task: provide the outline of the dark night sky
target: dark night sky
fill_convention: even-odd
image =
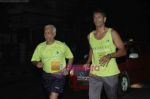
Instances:
[[[21,41],[26,47],[26,51],[29,51],[28,55],[32,53],[35,46],[37,44],[43,40],[42,27],[46,24],[50,23],[54,24],[57,28],[57,39],[61,40],[66,42],[69,46],[74,47],[79,46],[77,53],[82,53],[81,51],[85,50],[88,45],[86,37],[89,32],[95,28],[92,21],[92,11],[97,8],[101,8],[106,12],[107,16],[107,25],[117,30],[120,34],[123,40],[127,40],[129,38],[134,38],[135,40],[148,42],[149,40],[148,33],[149,35],[149,29],[150,23],[149,16],[150,16],[148,4],[146,0],[110,0],[41,0],[30,0],[30,3],[0,3],[0,22],[1,46],[9,44],[2,40],[5,34],[11,34],[12,38],[6,38],[11,41],[8,43],[12,45],[12,41],[18,46]],[[13,36],[15,39],[15,35],[17,35],[16,40],[13,40]]]
[[[118,0],[119,1],[114,2],[114,0],[73,0],[69,1],[65,0],[65,2],[72,2],[73,4],[70,3],[70,7],[68,6],[64,6],[59,3],[55,3],[57,9],[55,10],[59,12],[58,13],[62,11],[65,13],[59,13],[61,14],[65,14],[65,18],[62,18],[62,20],[66,20],[64,22],[64,24],[70,24],[73,28],[73,25],[77,25],[81,24],[82,25],[77,27],[80,28],[87,28],[91,26],[92,25],[91,14],[92,16],[91,11],[95,8],[100,8],[104,9],[108,16],[108,26],[110,26],[117,29],[121,34],[130,35],[134,37],[139,39],[141,32],[148,32],[149,22],[149,18],[148,20],[149,14],[148,5],[146,1],[142,0],[126,0],[122,1]],[[1,10],[2,14],[0,15],[1,19],[1,26],[3,26],[3,28],[1,28],[1,31],[5,31],[4,29],[6,28],[9,23],[8,20],[9,15],[8,17],[6,6],[9,4],[3,4],[3,8],[1,8]],[[47,9],[51,9],[50,6],[52,5],[49,6],[43,3],[41,6],[41,0],[39,3],[38,1],[35,3],[29,5],[32,6],[35,8],[39,8],[44,10]],[[45,22],[46,23],[45,21],[49,22],[47,17],[47,21],[46,18],[44,21],[42,20],[37,22],[41,23],[41,21]],[[53,23],[59,26],[57,22],[54,21]],[[51,17],[52,16],[47,14],[47,16]],[[38,13],[39,15],[37,16],[43,16]],[[59,2],[59,0],[55,0],[58,2]],[[51,7],[55,9],[55,5],[54,7]],[[33,13],[34,13],[34,11],[30,12]],[[33,1],[35,0],[30,0]],[[58,19],[59,21],[59,16]],[[52,1],[54,0],[50,0]]]

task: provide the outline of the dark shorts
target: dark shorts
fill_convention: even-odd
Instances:
[[[57,93],[62,93],[63,91],[63,90],[65,83],[65,76],[59,75],[48,73],[43,72],[42,77],[42,82],[44,87],[48,93],[54,92]]]

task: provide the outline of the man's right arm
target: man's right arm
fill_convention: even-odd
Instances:
[[[43,67],[43,63],[39,60],[41,60],[40,54],[40,50],[39,46],[37,46],[32,56],[31,60],[32,64],[36,66],[38,68],[42,68]]]
[[[38,68],[42,68],[43,67],[43,63],[39,61],[32,61],[32,64],[36,66]]]
[[[37,65],[39,61],[32,61],[32,64],[36,66]]]
[[[87,59],[86,64],[89,64],[89,66],[92,60],[92,53],[93,53],[91,48],[90,43],[89,44],[90,48],[88,56],[88,61]],[[88,41],[89,42],[90,37],[90,33],[87,37]]]
[[[90,64],[92,60],[92,49],[90,47],[90,49],[87,62],[86,63],[86,64]]]
[[[88,69],[90,66],[92,60],[92,54],[93,54],[93,52],[90,46],[90,47],[89,53],[88,53],[88,58],[86,62],[84,65],[84,67]],[[89,42],[89,39],[90,39],[90,34],[87,36],[87,38]],[[89,46],[91,45],[89,44]],[[88,67],[88,68],[87,67]]]

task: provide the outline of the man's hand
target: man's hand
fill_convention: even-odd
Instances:
[[[104,66],[105,65],[109,62],[111,58],[107,55],[106,55],[102,57],[101,57],[99,61],[100,63],[100,65]]]
[[[69,75],[69,73],[71,77],[72,76],[74,75],[74,70],[71,65],[69,65],[64,69],[62,71],[64,75]]]
[[[66,68],[65,67],[62,71],[63,75],[65,75],[65,76],[69,74],[69,70]]]
[[[71,69],[70,72],[70,76],[73,76],[75,74],[74,69]]]
[[[38,62],[36,65],[37,68],[43,68],[43,64],[44,65],[42,62]]]
[[[90,68],[90,64],[84,64],[83,67],[85,70],[89,70]]]

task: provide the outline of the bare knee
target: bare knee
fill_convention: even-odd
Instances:
[[[49,99],[58,99],[59,94],[54,92],[51,92],[50,96],[49,94]]]

